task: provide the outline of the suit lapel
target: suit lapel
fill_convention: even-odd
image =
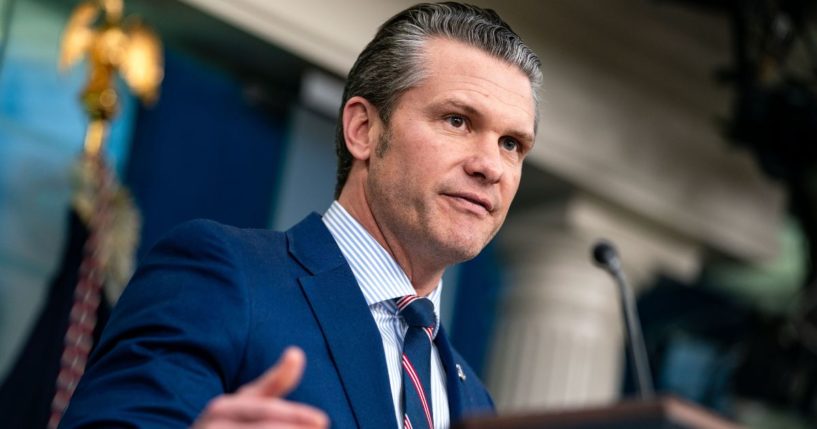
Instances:
[[[452,424],[462,419],[464,411],[469,408],[470,401],[463,388],[464,380],[460,379],[456,361],[445,331],[442,325],[441,325],[434,341],[438,351],[446,376],[446,389],[448,397],[450,420]]]
[[[287,232],[290,252],[311,274],[300,278],[299,282],[320,326],[347,395],[359,428],[379,429],[396,427],[396,421],[381,337],[353,274],[343,258],[333,239],[318,215],[313,214]]]

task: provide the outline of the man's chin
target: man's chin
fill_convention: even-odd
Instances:
[[[448,241],[447,244],[442,246],[446,249],[446,253],[450,256],[451,264],[454,264],[466,261],[474,258],[481,252],[490,240],[475,240],[473,236],[463,239]]]

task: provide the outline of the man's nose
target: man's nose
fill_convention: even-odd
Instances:
[[[468,175],[477,178],[486,183],[497,183],[501,178],[503,173],[501,156],[499,144],[496,139],[484,139],[474,144],[473,151],[465,163],[465,170]]]

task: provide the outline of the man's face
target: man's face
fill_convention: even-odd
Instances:
[[[366,197],[381,230],[389,231],[404,248],[424,259],[447,265],[475,257],[495,234],[503,222],[519,184],[523,159],[533,144],[535,111],[530,82],[522,71],[473,47],[447,39],[431,39],[426,44],[424,67],[427,78],[401,96],[384,131],[380,134],[381,146],[369,160],[369,173],[366,185]]]

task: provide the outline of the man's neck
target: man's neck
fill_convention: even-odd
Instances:
[[[404,248],[394,236],[381,229],[370,209],[364,203],[363,207],[346,200],[343,193],[337,201],[344,209],[351,216],[382,246],[401,268],[409,279],[418,296],[428,296],[440,283],[445,267],[436,267],[423,263],[417,258],[413,258]]]

